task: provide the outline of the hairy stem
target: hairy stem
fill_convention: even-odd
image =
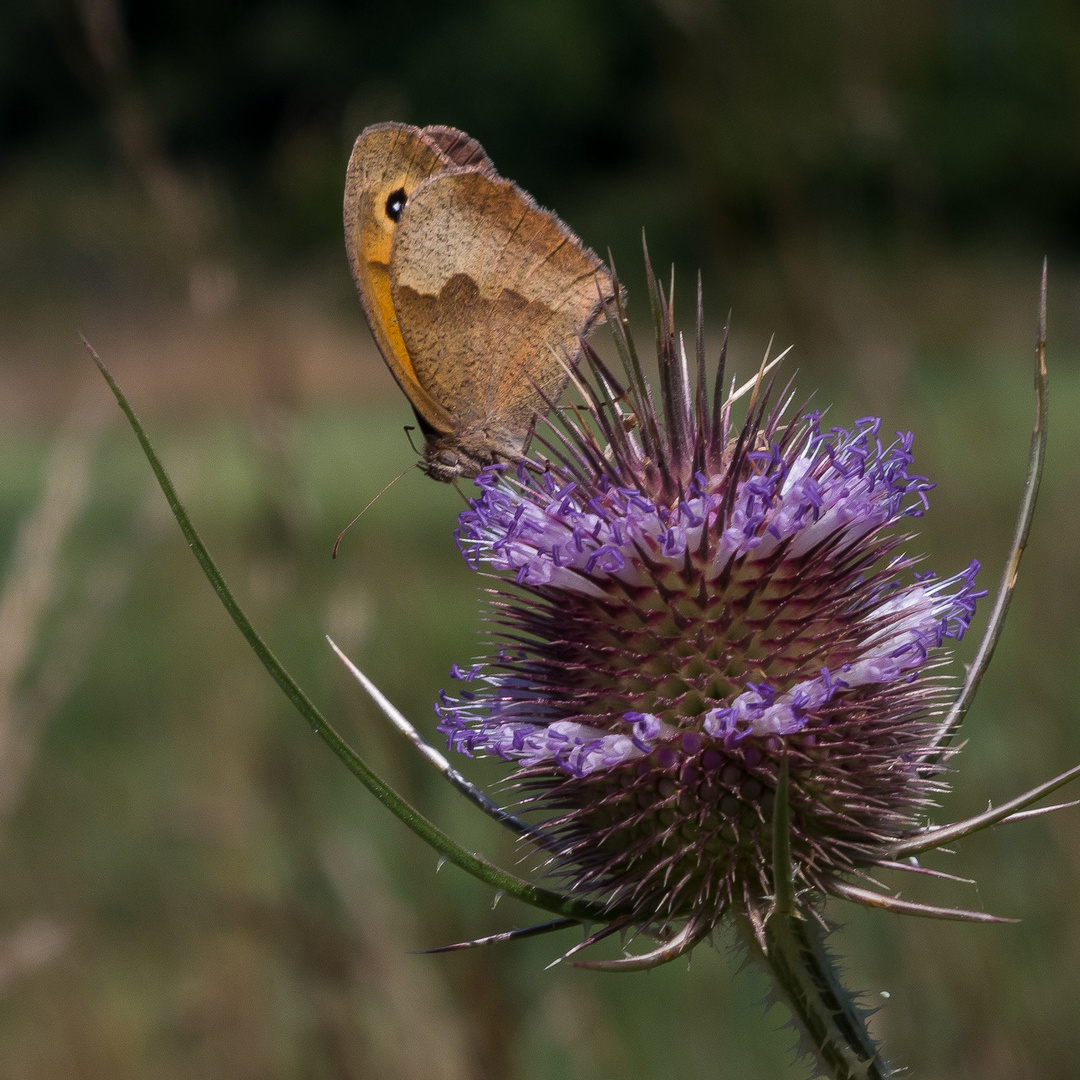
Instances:
[[[768,970],[781,999],[790,1009],[803,1037],[804,1049],[814,1056],[821,1074],[831,1080],[888,1080],[896,1074],[879,1052],[866,1027],[865,1014],[842,984],[834,959],[826,948],[822,929],[814,918],[774,912],[765,923],[765,950],[761,947],[750,925],[743,927],[742,937],[752,957]]]

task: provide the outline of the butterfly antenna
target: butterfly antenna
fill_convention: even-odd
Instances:
[[[354,517],[339,534],[333,546],[331,558],[335,560],[341,542],[347,532],[372,505],[391,487],[404,477],[411,469],[419,467],[420,462],[414,462],[385,485]]]
[[[450,484],[466,504],[469,505],[469,498],[461,488],[458,482],[458,477],[455,476],[450,480]]]

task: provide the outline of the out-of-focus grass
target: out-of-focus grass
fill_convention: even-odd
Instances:
[[[5,1075],[34,1078],[492,1077],[770,1078],[803,1075],[789,1063],[792,1037],[758,1006],[766,985],[721,948],[650,974],[615,976],[543,968],[574,935],[447,957],[414,956],[413,950],[523,924],[531,915],[446,867],[355,784],[273,687],[231,625],[162,508],[131,434],[117,423],[95,451],[92,500],[64,545],[53,606],[40,626],[15,705],[75,648],[86,650],[84,673],[49,719],[21,802],[0,829],[0,938],[41,915],[65,929],[67,948],[2,987],[0,1034]],[[150,421],[151,434],[228,581],[283,661],[376,769],[467,844],[513,866],[513,845],[445,788],[384,725],[323,643],[328,631],[433,739],[431,704],[451,665],[477,652],[479,578],[463,565],[451,538],[459,495],[410,472],[347,535],[336,563],[328,557],[337,530],[404,463],[401,414],[321,409],[249,421]],[[1019,927],[964,927],[833,908],[853,985],[892,995],[875,1022],[890,1052],[925,1078],[1073,1077],[1080,1054],[1075,973],[1080,963],[1080,927],[1071,900],[1080,889],[1079,810],[969,840],[934,866],[979,879],[979,889],[904,880],[905,893],[1022,917]],[[967,814],[1080,760],[1080,704],[1074,678],[1080,646],[1080,520],[1074,501],[1080,474],[1080,372],[1053,344],[1050,455],[1043,495],[1009,624],[973,713],[944,816]],[[915,545],[942,574],[984,558],[984,584],[995,587],[1019,494],[1033,411],[1028,354],[915,358],[883,428],[915,427],[917,466],[939,482]],[[0,440],[0,566],[6,565],[18,522],[36,505],[51,435],[30,429]],[[86,583],[105,568],[120,576],[115,604],[73,644],[62,635],[65,613],[86,602]],[[832,390],[818,397],[840,424],[866,410]],[[503,770],[478,761],[467,770],[491,784]]]

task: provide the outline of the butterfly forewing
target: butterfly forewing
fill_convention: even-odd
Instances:
[[[455,416],[459,428],[480,427],[519,455],[545,399],[557,398],[566,382],[565,362],[577,359],[581,335],[587,333],[602,313],[601,291],[609,298],[613,290],[607,269],[556,216],[540,208],[511,181],[476,170],[450,170],[432,177],[414,190],[402,216],[391,253],[392,295],[403,337],[420,383]]]
[[[379,124],[365,130],[356,141],[349,163],[345,196],[346,245],[361,304],[378,347],[420,421],[426,439],[422,468],[437,480],[476,475],[486,464],[519,459],[537,418],[565,387],[567,364],[577,361],[581,337],[593,327],[612,291],[611,277],[599,261],[556,216],[544,210],[511,182],[500,178],[478,142],[454,128]]]
[[[401,215],[410,195],[421,182],[443,170],[467,164],[486,170],[492,167],[478,142],[452,128],[417,129],[392,122],[367,128],[356,140],[347,171],[344,207],[346,246],[354,281],[368,325],[390,370],[424,422],[438,431],[451,432],[455,424],[449,412],[418,380],[412,361],[401,335],[391,293],[389,271],[391,248]]]

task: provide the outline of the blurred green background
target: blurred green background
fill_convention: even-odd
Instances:
[[[761,1007],[766,985],[724,945],[647,975],[606,976],[545,967],[575,935],[442,958],[413,951],[526,923],[532,916],[437,860],[351,780],[268,681],[203,580],[77,335],[83,330],[129,392],[225,574],[281,658],[372,764],[465,844],[515,866],[513,845],[450,794],[386,727],[323,643],[328,631],[433,739],[432,703],[451,666],[477,652],[479,582],[458,558],[451,535],[460,498],[413,472],[382,497],[329,560],[335,534],[413,456],[400,428],[411,416],[372,347],[349,281],[339,228],[344,166],[355,134],[374,120],[456,124],[481,140],[500,169],[561,214],[598,251],[612,250],[642,317],[641,228],[660,267],[675,262],[684,299],[701,267],[712,338],[731,309],[735,367],[750,375],[774,331],[804,389],[841,424],[871,412],[916,435],[917,466],[940,483],[915,544],[943,574],[982,558],[986,587],[997,585],[1019,494],[1033,413],[1031,370],[1039,265],[1050,256],[1051,438],[1046,483],[1010,620],[975,709],[941,821],[983,809],[1080,760],[1080,512],[1080,8],[1053,0],[868,5],[838,0],[642,0],[373,4],[326,0],[215,1],[9,0],[0,9],[0,1076],[18,1078],[443,1078],[447,1080],[801,1077],[782,1012]],[[979,888],[904,882],[905,895],[1020,917],[1017,927],[938,924],[830,906],[852,986],[867,989],[887,1051],[921,1078],[1068,1078],[1080,1072],[1080,809],[973,838],[933,865],[978,880]],[[493,783],[501,771],[475,762],[471,775]],[[985,609],[959,656],[972,656]]]

